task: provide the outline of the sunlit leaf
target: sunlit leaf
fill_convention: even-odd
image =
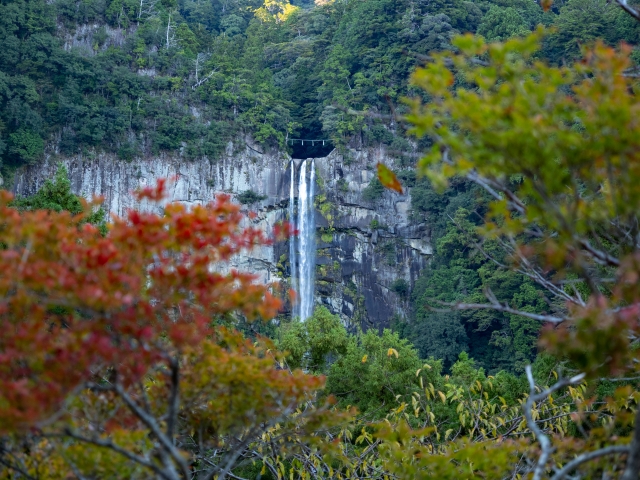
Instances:
[[[403,189],[401,184],[397,178],[394,172],[387,167],[383,163],[378,163],[377,166],[378,178],[380,182],[384,187],[395,191],[401,194],[403,193]]]

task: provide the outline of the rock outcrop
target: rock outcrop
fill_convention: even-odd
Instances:
[[[374,200],[364,200],[363,192],[374,177],[376,163],[380,160],[393,167],[393,161],[380,150],[365,150],[358,152],[352,151],[347,159],[335,151],[326,157],[315,159],[317,184],[316,209],[317,252],[316,259],[316,303],[326,305],[332,312],[340,314],[346,324],[380,328],[387,327],[395,315],[403,317],[407,314],[409,292],[432,252],[428,232],[423,225],[413,224],[410,219],[410,191],[403,195],[387,191]],[[55,155],[48,155],[44,163],[26,168],[15,175],[13,190],[18,195],[32,194],[55,173],[58,161],[67,166],[74,192],[88,198],[97,195],[103,196],[105,208],[116,215],[123,215],[129,207],[150,208],[144,205],[137,205],[130,191],[152,183],[159,177],[176,178],[170,187],[170,200],[191,204],[207,202],[220,192],[236,195],[250,190],[266,198],[246,207],[258,213],[253,222],[269,230],[279,221],[286,220],[289,197],[290,159],[285,153],[262,153],[248,145],[238,152],[230,143],[225,155],[217,161],[189,162],[178,156],[163,155],[127,163],[105,154],[61,158]],[[254,272],[264,281],[288,282],[288,244],[280,243],[270,247],[262,247],[234,260],[234,267]]]

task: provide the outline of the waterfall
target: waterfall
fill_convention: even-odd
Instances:
[[[315,207],[314,203],[315,191],[315,170],[314,159],[309,160],[310,178],[308,186],[308,204],[305,210],[307,218],[306,224],[307,230],[305,234],[306,241],[305,244],[305,249],[301,252],[301,256],[306,260],[306,266],[305,271],[301,278],[304,278],[305,283],[304,298],[304,303],[301,303],[301,319],[304,320],[308,318],[313,314],[314,306],[315,274],[316,236],[315,219]]]
[[[313,314],[314,298],[315,262],[315,210],[314,206],[315,184],[315,167],[313,159],[303,160],[300,170],[298,185],[298,203],[296,227],[298,231],[298,240],[292,239],[290,246],[290,255],[292,286],[297,285],[298,302],[293,312],[303,321]],[[292,186],[290,190],[290,201],[289,210],[290,218],[294,217],[293,203],[294,196],[293,167],[292,163]],[[309,171],[309,180],[307,176],[307,167]]]
[[[291,288],[297,292],[298,288],[297,282],[298,276],[297,240],[296,236],[292,235],[290,239],[289,252],[291,275]],[[295,230],[296,223],[295,212],[295,188],[296,184],[295,179],[295,163],[292,159],[291,164],[289,207],[289,222]]]

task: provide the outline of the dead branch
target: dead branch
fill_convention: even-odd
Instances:
[[[536,389],[535,382],[533,377],[531,365],[527,365],[525,369],[530,388],[530,394],[524,406],[524,413],[528,426],[537,439],[541,446],[542,451],[534,470],[533,480],[541,480],[543,474],[547,463],[553,450],[549,437],[538,426],[532,415],[532,410],[535,403],[545,399],[554,392],[567,386],[580,383],[585,377],[584,372],[573,377],[561,379],[551,387],[537,394]]]
[[[573,460],[569,462],[550,479],[553,480],[560,480],[564,479],[566,475],[582,464],[600,457],[614,454],[629,453],[630,447],[622,444],[618,446],[611,446],[607,447],[580,455]]]
[[[484,292],[490,302],[485,304],[481,303],[444,302],[438,301],[439,304],[450,307],[449,309],[438,309],[431,307],[430,310],[435,311],[444,312],[452,310],[470,310],[474,309],[491,310],[512,314],[536,320],[558,324],[566,320],[565,318],[522,311],[513,308],[506,304],[501,304],[489,288]]]

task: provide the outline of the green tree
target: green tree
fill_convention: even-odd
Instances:
[[[610,42],[614,42],[618,40],[615,30],[615,25],[620,9],[604,0],[569,0],[566,4],[560,8],[559,15],[554,19],[553,26],[557,28],[557,32],[550,35],[546,42],[545,54],[554,62],[569,61],[576,61],[581,55],[581,46],[592,45],[598,38]]]
[[[339,398],[339,406],[356,406],[360,411],[377,418],[384,416],[395,403],[398,395],[404,399],[408,399],[410,394],[418,387],[415,372],[423,365],[416,350],[407,340],[399,338],[397,333],[385,329],[380,335],[372,329],[358,336],[350,336],[345,353],[331,365],[327,374],[327,391]]]
[[[35,210],[47,210],[57,212],[67,211],[74,215],[82,214],[86,209],[86,202],[80,197],[72,193],[71,188],[71,183],[68,176],[68,170],[63,164],[59,164],[53,179],[46,179],[44,183],[35,194],[25,197],[18,197],[12,203],[17,209],[30,211]],[[82,222],[87,222],[97,226],[104,235],[107,231],[106,222],[106,211],[101,207],[87,214]]]
[[[461,321],[461,315],[457,312],[440,312],[418,315],[417,323],[412,330],[411,340],[418,350],[421,358],[426,358],[431,357],[441,359],[445,367],[450,366],[461,352],[465,352],[468,348],[468,339],[467,334]]]
[[[450,18],[442,13],[435,15],[426,15],[419,30],[420,37],[411,48],[418,53],[428,54],[433,51],[439,51],[446,50],[451,48],[451,40],[456,32],[452,26]]]
[[[410,120],[419,134],[430,134],[435,144],[420,162],[420,170],[437,185],[445,186],[448,178],[459,174],[483,187],[493,197],[484,224],[478,233],[501,246],[512,270],[525,276],[545,292],[544,312],[531,312],[536,294],[526,285],[510,304],[487,292],[485,302],[453,305],[454,309],[490,310],[548,324],[540,341],[545,350],[571,362],[573,373],[583,372],[561,380],[557,386],[537,394],[530,365],[526,367],[532,395],[524,406],[526,421],[541,444],[542,454],[535,459],[534,478],[540,478],[562,455],[573,455],[561,438],[555,437],[557,452],[552,454],[550,437],[537,428],[532,412],[534,401],[544,400],[562,385],[578,385],[583,378],[637,374],[637,349],[632,345],[637,334],[638,273],[637,268],[638,243],[622,233],[638,223],[637,200],[640,196],[638,162],[637,83],[625,75],[631,49],[623,46],[618,52],[598,42],[582,63],[571,67],[552,67],[533,59],[541,37],[539,33],[522,40],[511,40],[505,44],[486,45],[483,40],[469,36],[456,39],[460,54],[438,54],[434,63],[416,73],[412,80],[433,99],[426,105],[416,100]],[[580,469],[592,458],[607,457],[616,466],[616,453],[628,453],[623,479],[637,478],[640,468],[640,442],[615,444],[619,438],[610,431],[593,432],[585,438],[585,448],[598,449],[569,466]],[[637,408],[634,415],[616,414],[616,420],[628,433],[635,422],[633,437],[640,435],[640,415]],[[475,87],[451,89],[454,77],[452,67]],[[615,398],[629,398],[633,391],[628,387],[616,389]],[[529,336],[527,324],[519,324],[514,339]],[[483,54],[488,61],[479,64],[474,60]],[[489,249],[480,250],[496,262]],[[611,468],[601,461],[599,468]],[[599,449],[605,443],[613,447]]]
[[[461,0],[439,0],[433,1],[421,0],[417,2],[421,7],[423,12],[433,15],[445,14],[450,20],[451,25],[458,31],[463,33],[470,32],[475,32],[479,25],[482,17],[482,13],[478,6],[473,2]]]
[[[326,307],[322,306],[315,309],[313,315],[304,322],[294,319],[289,323],[282,325],[279,334],[278,346],[284,351],[288,352],[287,361],[290,368],[302,368],[314,372],[325,373],[330,363],[346,353],[348,341],[348,334],[338,315],[332,315]]]
[[[529,24],[518,12],[515,8],[511,7],[504,8],[493,5],[484,16],[478,28],[477,33],[483,36],[489,41],[499,41],[506,40],[512,37],[525,35],[530,33]]]
[[[44,150],[44,142],[39,135],[31,131],[21,129],[16,132],[9,135],[9,153],[15,156],[17,162],[20,163],[33,164],[43,158]]]

